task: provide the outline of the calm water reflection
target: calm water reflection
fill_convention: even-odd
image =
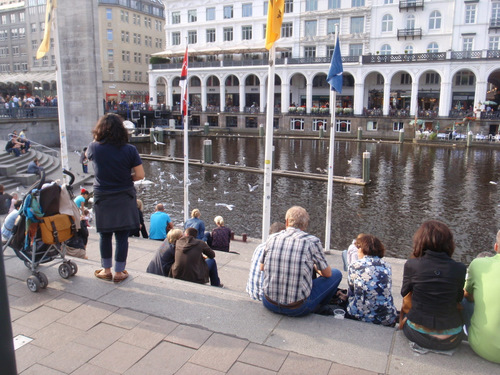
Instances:
[[[334,183],[334,189],[331,248],[345,249],[359,232],[373,233],[382,240],[390,256],[406,258],[411,251],[413,233],[424,220],[439,219],[451,226],[456,242],[456,258],[468,264],[478,252],[492,249],[498,225],[499,211],[498,190],[500,186],[489,182],[500,182],[498,167],[498,151],[487,147],[470,149],[448,147],[336,141],[334,175],[361,177],[363,151],[371,152],[371,185],[364,187]],[[208,227],[213,228],[213,217],[222,214],[228,226],[237,234],[246,233],[252,237],[261,238],[262,195],[263,175],[256,174],[190,167],[190,208],[199,208]],[[327,183],[308,180],[274,177],[273,182],[271,222],[284,219],[285,212],[292,205],[303,205],[311,215],[309,231],[324,240],[325,233],[326,199]],[[155,182],[155,186],[138,188],[138,193],[145,203],[146,219],[153,212],[155,203],[165,203],[169,214],[177,225],[181,225],[183,218],[183,165],[145,161],[146,177]],[[275,167],[283,169],[317,172],[327,169],[329,140],[303,140],[275,139]],[[212,138],[214,162],[263,167],[265,141],[255,138]],[[137,144],[139,151],[146,154],[183,156],[183,138],[167,138],[164,146],[149,144]],[[203,159],[203,137],[190,139],[190,158]],[[224,203],[236,205],[232,211],[215,203]],[[254,192],[249,192],[249,185],[259,185]]]

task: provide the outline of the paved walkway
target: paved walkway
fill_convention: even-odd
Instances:
[[[92,230],[87,252],[90,260],[75,259],[80,271],[73,277],[63,280],[58,273],[59,260],[40,266],[50,282],[48,288],[37,293],[29,292],[25,280],[31,273],[9,248],[4,255],[14,336],[24,335],[34,340],[15,351],[19,374],[225,374],[445,374],[500,374],[500,366],[481,359],[464,342],[453,356],[432,354],[420,355],[413,352],[403,334],[395,329],[347,320],[337,320],[330,316],[311,315],[303,318],[289,318],[269,312],[259,303],[248,298],[244,291],[251,255],[259,240],[250,240],[246,243],[234,241],[231,249],[239,253],[216,253],[223,289],[143,273],[158,246],[158,241],[131,238],[127,268],[132,276],[120,284],[98,280],[92,274],[99,266],[98,235]],[[404,261],[390,258],[394,274],[394,295],[399,305],[401,301],[398,295]],[[327,256],[329,263],[338,267],[341,261],[339,252]]]

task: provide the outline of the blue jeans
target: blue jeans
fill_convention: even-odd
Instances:
[[[293,317],[303,316],[315,312],[319,306],[327,304],[335,294],[338,286],[342,278],[342,275],[340,271],[336,269],[332,269],[332,274],[330,278],[323,277],[319,277],[313,280],[313,284],[311,292],[304,302],[300,307],[291,309],[283,306],[277,306],[271,303],[265,298],[262,299],[264,306],[271,311],[277,313]]]
[[[461,304],[463,308],[462,312],[462,316],[465,326],[466,326],[467,334],[468,335],[469,328],[471,324],[471,319],[474,312],[474,302],[469,301],[464,297],[462,301],[461,300]]]
[[[120,231],[114,232],[116,245],[115,258],[115,272],[123,272],[125,269],[128,252],[128,241],[129,231],[127,230],[125,231]],[[112,242],[113,232],[108,232],[106,233],[100,233],[100,242],[101,264],[103,268],[112,268]]]
[[[218,276],[218,271],[215,259],[212,259],[208,258],[205,260],[209,270],[209,274],[210,284],[213,286],[220,286],[220,280]]]
[[[19,148],[9,148],[5,150],[9,153],[12,152],[13,152],[16,157],[19,157],[21,154],[21,152]]]

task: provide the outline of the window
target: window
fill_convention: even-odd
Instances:
[[[223,30],[223,37],[224,41],[233,41],[233,28],[231,27],[225,27]]]
[[[363,52],[363,44],[350,44],[349,47],[349,56],[361,56]]]
[[[339,25],[338,26],[340,30],[340,18],[336,18],[332,19],[327,19],[327,34],[334,34],[335,32],[335,25]]]
[[[298,118],[292,118],[290,121],[290,130],[294,130],[303,131],[304,129],[304,119]]]
[[[498,36],[490,36],[489,41],[489,45],[488,49],[491,50],[499,50],[500,37]]]
[[[193,22],[197,22],[197,10],[195,9],[193,10],[188,10],[188,22],[192,23]]]
[[[462,48],[463,51],[472,51],[473,49],[473,42],[474,38],[472,37],[463,37],[463,41]]]
[[[415,27],[415,16],[413,15],[408,15],[406,21],[406,28],[409,29],[414,29]]]
[[[341,132],[350,133],[351,131],[351,121],[349,120],[336,120],[336,132]]]
[[[109,41],[113,41],[113,30],[111,29],[107,29],[107,40]]]
[[[267,16],[268,12],[269,5],[269,1],[264,1],[263,8],[263,15],[266,16]]]
[[[475,75],[470,71],[461,71],[456,74],[455,79],[455,85],[458,86],[471,86],[475,85]]]
[[[404,50],[405,53],[409,54],[413,54],[413,46],[411,45],[407,45]]]
[[[309,58],[315,58],[316,56],[316,47],[314,46],[306,46],[308,47],[304,47],[304,57]]]
[[[196,44],[197,42],[197,31],[195,30],[190,30],[192,31],[188,31],[188,44]]]
[[[351,25],[350,32],[351,34],[358,33],[363,33],[364,31],[364,17],[351,17]]]
[[[382,46],[380,51],[381,55],[390,55],[391,53],[391,46],[389,44],[386,44],[382,45]]]
[[[377,121],[368,121],[367,124],[367,131],[377,131]]]
[[[252,38],[252,26],[242,26],[242,40],[251,40]]]
[[[315,20],[308,20],[310,21],[305,21],[305,37],[312,37],[317,35],[317,21]]]
[[[106,8],[106,19],[108,20],[112,20],[112,9],[110,8]]]
[[[441,28],[441,13],[438,11],[432,11],[429,18],[429,30],[436,30]]]
[[[306,11],[316,11],[318,8],[318,1],[316,0],[306,0]]]
[[[35,23],[31,23],[31,32],[34,33],[36,32],[37,28],[37,24]]]
[[[312,130],[315,131],[319,131],[322,126],[323,130],[326,130],[328,122],[328,120],[326,119],[313,119],[313,126]]]
[[[328,0],[328,9],[339,9],[341,6],[341,0]]]
[[[476,4],[466,4],[465,11],[465,24],[475,24],[476,22]]]
[[[436,42],[432,42],[428,45],[427,50],[427,52],[430,53],[436,53],[439,51],[438,44]]]
[[[252,17],[252,3],[244,3],[246,4],[242,4],[242,17]]]
[[[439,84],[440,82],[440,78],[439,74],[435,73],[426,73],[426,84]]]
[[[334,49],[335,48],[334,45],[328,45],[330,46],[326,46],[326,55],[330,60],[333,55]]]
[[[365,6],[365,0],[351,0],[351,7],[360,7]]]
[[[376,79],[376,84],[379,85],[383,85],[384,83],[384,78],[382,74],[378,73],[377,72]]]
[[[10,23],[16,23],[16,14],[12,13],[11,15],[10,13]]]
[[[38,48],[38,41],[36,40],[32,40],[31,42],[32,46],[32,50],[37,50]],[[2,39],[3,41],[3,38]]]
[[[293,13],[293,0],[285,0],[285,5],[284,10],[285,8],[285,13]]]
[[[233,17],[233,6],[224,6],[223,11],[224,19],[232,19]]]
[[[19,14],[19,22],[24,22],[25,20],[25,14],[26,13],[22,12],[20,13]]]
[[[403,85],[407,85],[412,83],[410,74],[406,73],[402,73],[400,83]]]
[[[393,122],[393,131],[398,131],[398,132],[404,129],[404,122]]]
[[[216,41],[216,30],[214,29],[207,29],[206,32],[206,42],[208,43],[212,43]]]
[[[19,37],[20,39],[24,39],[26,35],[26,32],[24,27],[20,27],[22,28],[19,28]]]
[[[114,60],[114,50],[112,49],[108,49],[107,52],[108,60],[109,62],[113,62]]]
[[[206,9],[206,21],[210,21],[215,20],[215,7],[211,7]]]
[[[178,12],[172,12],[172,24],[180,24],[181,20],[180,12],[176,11]]]
[[[11,31],[11,38],[13,39],[17,39],[18,37],[18,28],[12,28]]]
[[[393,4],[393,0],[384,0],[384,4]]]
[[[128,11],[125,11],[121,10],[121,21],[127,23],[129,23],[129,15]]]
[[[285,38],[286,37],[292,37],[293,35],[293,23],[291,22],[283,22],[282,25],[281,33],[281,37]]]
[[[388,15],[384,15],[382,19],[382,32],[389,32],[393,30],[393,18],[391,15],[387,14]]]

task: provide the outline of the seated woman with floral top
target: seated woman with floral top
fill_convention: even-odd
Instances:
[[[356,239],[355,245],[357,246],[359,259],[350,264],[348,270],[348,304],[347,309],[348,317],[357,320],[388,326],[394,326],[397,319],[397,310],[394,303],[391,291],[392,285],[392,271],[390,265],[381,259],[385,253],[385,248],[378,238],[369,234],[360,234]]]

